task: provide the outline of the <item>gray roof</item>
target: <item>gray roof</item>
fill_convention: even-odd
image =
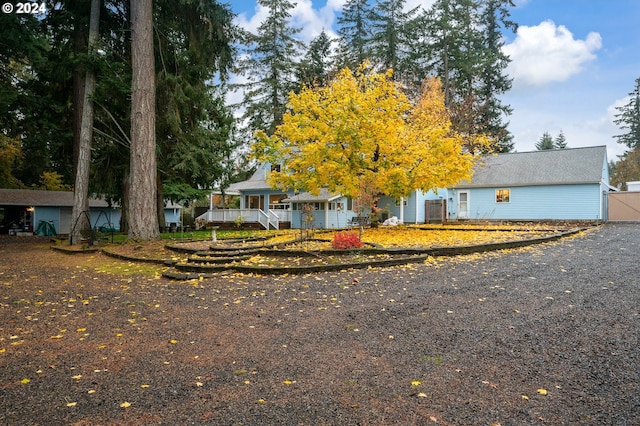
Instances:
[[[73,207],[73,191],[56,191],[36,190],[14,189],[0,189],[0,205],[8,205],[31,206],[37,207],[40,206]],[[90,198],[89,203],[90,207],[108,207],[108,203],[102,199]]]
[[[239,194],[240,191],[257,190],[271,189],[270,185],[266,181],[267,170],[270,170],[270,166],[267,164],[261,164],[254,173],[249,179],[244,181],[235,183],[230,185],[225,191],[226,194]]]
[[[470,183],[466,181],[454,186],[458,188],[508,186],[552,185],[565,184],[598,183],[603,181],[603,168],[607,165],[606,146],[589,147],[502,154],[485,156],[480,159],[474,168],[474,174]]]
[[[36,207],[40,206],[55,207],[72,207],[74,194],[72,191],[55,191],[39,190],[17,189],[0,189],[0,205],[25,206],[31,206]],[[89,198],[89,206],[97,208],[104,207],[110,207],[106,200],[97,198]],[[182,206],[171,201],[165,201],[165,208],[178,209]],[[111,207],[119,207],[119,203],[113,203]]]
[[[304,192],[287,198],[280,201],[285,203],[292,202],[321,202],[332,201],[341,197],[341,194],[331,194],[324,188],[320,190],[318,195],[316,196],[308,192]]]

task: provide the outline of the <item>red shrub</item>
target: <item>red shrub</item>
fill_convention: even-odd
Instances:
[[[358,234],[353,232],[340,232],[335,234],[331,244],[334,249],[349,249],[360,248],[364,246]]]

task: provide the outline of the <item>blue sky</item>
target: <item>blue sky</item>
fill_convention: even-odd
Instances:
[[[507,34],[505,50],[513,58],[507,73],[514,79],[513,89],[502,98],[515,110],[509,118],[509,128],[514,136],[515,151],[534,151],[536,142],[546,130],[554,137],[561,131],[566,135],[568,147],[607,145],[610,161],[624,153],[626,147],[617,143],[613,137],[621,132],[612,121],[616,106],[625,105],[636,78],[640,77],[640,0],[517,0],[511,16],[520,26],[517,34]],[[293,15],[293,25],[302,28],[301,38],[307,42],[324,29],[331,33],[336,25],[336,17],[346,0],[298,0]],[[254,30],[265,16],[265,11],[258,8],[254,0],[233,0],[229,3],[237,15],[236,22],[244,28]],[[407,8],[419,5],[428,7],[433,0],[407,0]]]

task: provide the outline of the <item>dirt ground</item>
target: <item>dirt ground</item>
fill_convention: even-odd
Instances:
[[[10,425],[497,425],[640,425],[640,224],[609,224],[560,241],[523,249],[442,259],[417,265],[292,276],[261,276],[224,273],[210,279],[181,282],[161,278],[162,267],[116,260],[99,253],[70,255],[50,250],[47,239],[16,237],[0,237],[0,423]]]

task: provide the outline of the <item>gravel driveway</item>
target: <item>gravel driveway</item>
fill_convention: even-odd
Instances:
[[[0,424],[153,425],[198,424],[367,425],[377,424],[424,425],[640,425],[640,224],[608,224],[573,238],[519,250],[436,260],[423,265],[280,277],[228,274],[208,280],[179,283],[156,277],[97,272],[100,262],[116,262],[96,254],[92,260],[56,253],[39,244],[0,240],[0,291]]]

